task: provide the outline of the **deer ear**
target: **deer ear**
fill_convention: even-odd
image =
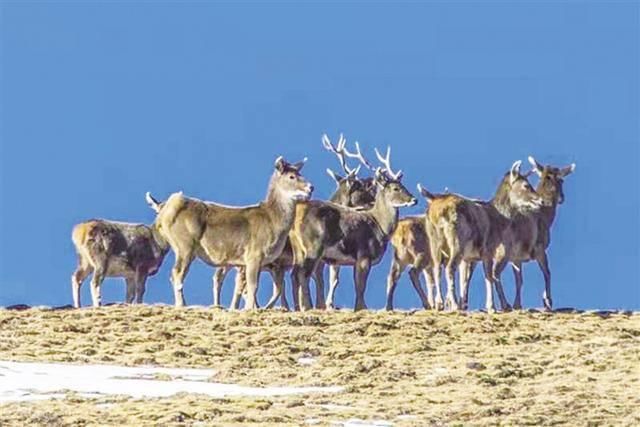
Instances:
[[[326,171],[329,176],[339,185],[340,183],[344,178],[337,174],[332,170],[328,168],[327,167]]]
[[[378,167],[375,172],[374,176],[374,180],[376,184],[379,188],[383,188],[387,184],[387,180],[386,175],[382,172],[380,168]]]
[[[542,165],[537,162],[533,156],[528,156],[528,160],[529,162],[533,167],[533,171],[539,176],[541,176],[544,168],[543,167]]]
[[[282,173],[284,172],[286,166],[286,162],[282,156],[279,156],[276,160],[274,165],[275,169]]]
[[[565,177],[575,171],[576,165],[575,163],[572,164],[560,170],[560,175],[563,177]]]
[[[145,199],[148,205],[158,214],[162,206],[162,204],[156,200],[153,196],[151,196],[150,192],[146,192],[145,197]]]
[[[297,171],[300,171],[308,159],[307,156],[300,161],[290,165],[290,167],[291,167]]]
[[[510,183],[513,185],[520,175],[520,172],[521,160],[517,160],[512,166],[510,170]]]

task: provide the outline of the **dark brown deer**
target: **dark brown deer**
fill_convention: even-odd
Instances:
[[[155,275],[170,247],[154,226],[149,227],[143,224],[117,222],[98,219],[84,222],[75,226],[72,232],[72,238],[78,257],[78,265],[72,276],[72,289],[73,305],[77,308],[81,307],[80,294],[80,289],[84,280],[92,273],[91,288],[92,302],[94,307],[98,307],[101,302],[101,285],[105,277],[123,277],[126,282],[126,303],[142,303],[147,277]]]
[[[212,266],[244,266],[247,284],[247,309],[257,309],[256,297],[258,277],[261,269],[277,259],[285,247],[287,236],[293,223],[296,202],[310,198],[313,188],[299,173],[305,161],[292,164],[279,157],[276,161],[265,200],[257,205],[245,207],[230,207],[186,197],[181,192],[172,194],[165,203],[160,204],[152,200],[151,206],[157,213],[155,224],[162,235],[169,243],[176,256],[171,278],[173,286],[176,306],[184,306],[183,285],[184,279],[195,256]]]
[[[456,194],[434,195],[423,189],[423,194],[430,202],[425,223],[429,239],[435,283],[440,284],[440,266],[446,253],[447,262],[445,268],[447,284],[446,304],[451,311],[460,309],[455,292],[455,272],[459,267],[461,272],[461,292],[462,308],[466,308],[468,301],[468,284],[471,275],[464,272],[472,271],[468,263],[482,261],[484,270],[486,291],[486,308],[489,313],[495,311],[492,286],[496,288],[503,310],[509,310],[510,306],[507,301],[498,274],[507,262],[512,239],[509,227],[514,217],[518,215],[526,215],[533,211],[539,210],[543,201],[529,183],[526,176],[520,174],[521,161],[517,161],[504,176],[492,200],[486,202],[466,198]]]
[[[563,203],[565,198],[563,188],[564,178],[575,170],[575,164],[560,168],[547,165],[541,165],[531,155],[528,159],[533,167],[533,171],[539,176],[539,182],[536,191],[543,200],[544,204],[540,210],[525,216],[519,216],[514,219],[511,226],[513,237],[513,241],[509,257],[512,264],[516,287],[516,292],[513,307],[517,309],[522,309],[521,294],[523,281],[522,274],[522,264],[531,261],[536,261],[544,276],[545,288],[543,295],[543,303],[546,310],[552,310],[551,283],[551,274],[548,259],[547,252],[551,239],[550,233],[558,205]]]
[[[346,141],[342,133],[335,147],[326,134],[321,138],[324,148],[336,155],[344,174],[337,173],[327,168],[327,173],[335,181],[337,188],[329,201],[343,206],[363,208],[369,207],[373,203],[375,195],[375,186],[371,186],[371,179],[360,180],[357,175],[361,167],[351,168],[347,165],[345,157],[352,157],[363,159],[358,144],[356,143],[357,153],[350,153],[346,148]],[[286,272],[293,267],[293,253],[289,239],[284,249],[277,261],[264,268],[271,274],[273,281],[273,293],[265,308],[272,308],[279,298],[284,309],[288,310],[289,306],[284,291],[284,277]],[[313,274],[316,285],[316,292],[315,307],[319,309],[325,308],[323,269],[325,264],[319,263]],[[230,267],[220,267],[214,276],[214,305],[219,304],[220,296],[220,286]],[[241,271],[238,271],[236,285],[231,305],[232,308],[239,308],[240,298],[244,289],[244,284]],[[299,310],[299,301],[297,293],[294,293],[294,309]]]
[[[354,282],[356,290],[355,310],[367,309],[364,296],[370,268],[381,260],[392,232],[397,224],[399,207],[414,205],[418,201],[401,183],[402,172],[393,173],[390,164],[388,150],[384,170],[378,168],[374,176],[377,190],[373,207],[365,210],[357,210],[328,202],[314,201],[299,204],[295,222],[290,235],[295,258],[293,271],[294,293],[300,291],[302,309],[311,308],[308,284],[311,275],[321,261],[334,265],[348,265],[354,267]]]

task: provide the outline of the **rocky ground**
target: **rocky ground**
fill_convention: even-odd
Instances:
[[[0,405],[0,425],[308,425],[341,425],[349,420],[362,420],[381,425],[640,425],[640,315],[633,313],[554,313],[520,312],[490,315],[484,313],[384,312],[327,312],[288,313],[276,311],[232,312],[207,308],[178,309],[165,306],[112,306],[98,309],[64,310],[38,309],[16,310],[0,309],[0,361],[27,361],[210,368],[216,372],[208,381],[255,386],[345,386],[343,392],[273,397],[235,397],[219,398],[183,393],[172,397],[137,399],[122,394],[90,398],[70,391],[61,399]]]

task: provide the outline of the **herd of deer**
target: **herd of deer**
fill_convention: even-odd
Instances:
[[[74,226],[72,237],[78,256],[78,265],[72,276],[73,305],[80,308],[80,286],[92,272],[91,291],[93,306],[101,305],[100,287],[105,277],[123,277],[126,281],[126,303],[142,303],[147,277],[156,273],[170,248],[176,253],[171,275],[176,307],[185,305],[183,285],[191,263],[197,258],[218,269],[213,278],[213,304],[219,306],[222,281],[232,267],[236,269],[236,282],[231,307],[238,309],[242,297],[248,310],[257,308],[257,288],[260,271],[267,270],[273,277],[273,293],[265,308],[272,308],[280,298],[282,308],[289,309],[284,290],[285,272],[291,270],[294,310],[334,308],[340,266],[353,266],[356,310],[365,309],[365,290],[370,269],[380,262],[390,241],[394,251],[386,292],[386,308],[392,311],[394,290],[401,274],[408,266],[411,282],[425,308],[457,310],[468,308],[469,282],[477,262],[482,262],[486,287],[486,310],[494,312],[493,293],[494,286],[503,311],[512,308],[505,296],[500,277],[508,263],[512,264],[516,287],[513,308],[521,309],[522,263],[536,260],[543,274],[545,283],[543,302],[547,311],[552,308],[550,272],[547,255],[551,229],[557,206],[564,201],[563,179],[575,170],[575,164],[562,168],[541,165],[531,156],[532,171],[521,173],[521,161],[516,161],[502,179],[491,201],[471,199],[454,193],[434,194],[418,184],[418,189],[429,205],[425,214],[399,219],[398,208],[416,205],[417,199],[402,185],[402,171],[392,171],[389,148],[384,157],[375,149],[381,167],[373,167],[363,155],[357,142],[355,152],[348,151],[343,135],[334,146],[325,134],[322,138],[323,146],[338,158],[344,175],[326,169],[338,186],[329,201],[309,200],[314,187],[300,174],[305,161],[291,164],[280,157],[276,160],[265,200],[253,206],[231,207],[187,197],[178,191],[161,203],[147,193],[146,201],[158,216],[152,226],[103,220],[91,220]],[[446,299],[441,298],[440,281],[443,268],[447,284]],[[325,264],[329,269],[329,290],[325,301],[324,278]],[[532,172],[539,176],[539,184],[535,190],[527,180]],[[313,276],[315,283],[315,305],[313,305],[308,283]],[[367,178],[357,177],[362,165],[374,175]],[[456,295],[455,270],[459,272],[460,296]],[[349,168],[347,158],[359,161],[357,168]],[[422,289],[420,274],[425,276],[427,293]]]

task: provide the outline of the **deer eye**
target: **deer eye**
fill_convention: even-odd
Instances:
[[[289,179],[293,180],[294,179],[295,179],[294,175],[289,175]]]

